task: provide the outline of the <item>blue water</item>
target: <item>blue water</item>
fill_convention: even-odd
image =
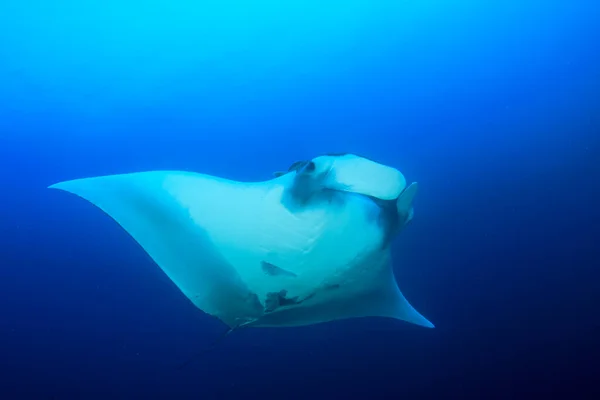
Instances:
[[[0,399],[161,399],[292,398],[528,398],[539,395],[578,399],[598,395],[600,307],[600,150],[600,8],[591,1],[376,1],[370,0],[210,1],[66,1],[3,0],[0,11]],[[92,205],[71,195],[46,189],[52,183],[75,178],[146,170],[175,169],[196,171],[241,180],[264,180],[295,161],[329,152],[354,152],[395,167],[420,185],[413,223],[394,241],[394,267],[400,287],[414,306],[436,324],[436,329],[425,329],[395,320],[365,318],[290,329],[249,329],[236,332],[182,371],[175,367],[222,335],[226,326],[193,307],[125,231]]]

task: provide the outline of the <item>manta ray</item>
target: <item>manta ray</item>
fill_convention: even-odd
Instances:
[[[399,289],[392,268],[391,241],[413,219],[413,200],[417,191],[417,182],[408,185],[403,175],[396,169],[356,155],[340,153],[322,155],[309,160],[296,162],[285,172],[275,173],[271,180],[252,182],[242,182],[199,173],[180,171],[148,171],[77,179],[54,184],[49,187],[72,193],[90,202],[116,221],[142,248],[192,303],[203,312],[219,319],[231,329],[242,327],[291,327],[359,317],[388,317],[430,328],[435,326],[412,307]]]

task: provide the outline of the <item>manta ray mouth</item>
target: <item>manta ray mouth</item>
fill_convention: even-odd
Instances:
[[[302,171],[307,173],[311,173],[315,171],[316,167],[315,163],[312,161],[310,161],[306,163],[302,169]]]

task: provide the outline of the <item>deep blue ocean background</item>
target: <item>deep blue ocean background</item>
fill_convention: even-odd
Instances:
[[[0,12],[0,399],[110,399],[343,398],[528,399],[538,395],[581,400],[598,394],[600,336],[600,5],[592,1],[341,0],[237,1],[2,0]],[[194,353],[207,348],[227,327],[194,307],[123,229],[94,206],[70,194],[46,189],[49,184],[82,177],[159,169],[191,170],[239,180],[263,180],[297,160],[328,152],[354,152],[393,166],[420,185],[413,223],[394,241],[394,267],[400,287],[411,303],[437,326],[432,331],[395,320],[365,318],[297,328],[240,330],[180,372],[176,367]]]

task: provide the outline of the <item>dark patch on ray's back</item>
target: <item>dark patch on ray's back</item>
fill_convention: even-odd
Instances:
[[[293,277],[297,277],[297,274],[279,267],[275,265],[265,261],[261,261],[261,268],[265,274],[269,275],[270,276],[280,276]]]
[[[286,188],[280,200],[281,204],[285,207],[292,213],[300,212],[304,210],[308,207],[321,207],[325,205],[342,205],[345,200],[345,196],[340,195],[339,191],[322,187],[315,185],[311,176],[301,174],[296,176],[292,185]]]

